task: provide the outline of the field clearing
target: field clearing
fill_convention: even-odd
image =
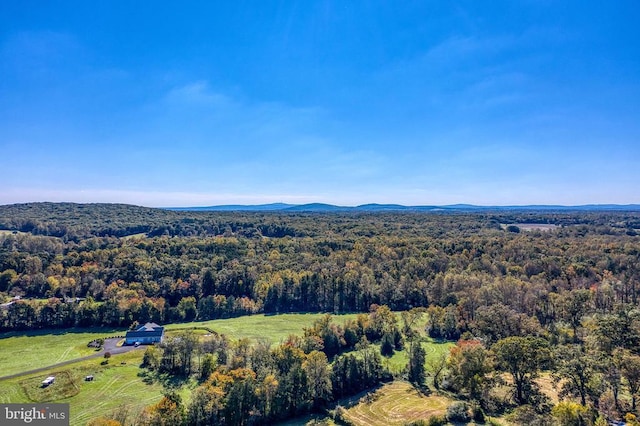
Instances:
[[[165,326],[168,331],[173,330],[186,329],[194,327],[207,327],[221,334],[224,334],[234,339],[247,338],[254,340],[261,338],[267,338],[273,343],[277,343],[284,340],[291,334],[301,335],[304,327],[310,327],[314,322],[325,315],[321,313],[305,313],[301,314],[256,315],[225,319],[186,323],[172,324]],[[332,315],[332,320],[338,324],[342,324],[349,319],[355,319],[358,314],[343,314],[339,315]]]
[[[548,397],[553,404],[558,404],[561,400],[559,393],[562,382],[555,384],[551,372],[545,371],[533,380],[539,386],[541,393]],[[492,391],[497,395],[498,395],[502,398],[507,399],[513,394],[513,380],[510,374],[505,373],[501,375],[505,385],[494,387]]]
[[[160,383],[146,384],[138,375],[141,371],[139,367],[143,355],[142,351],[135,351],[124,354],[114,355],[108,365],[100,365],[102,358],[88,360],[29,376],[0,381],[0,403],[25,403],[43,400],[71,404],[71,425],[85,425],[88,420],[118,411],[127,411],[131,420],[146,406],[159,401],[162,396],[163,387]],[[46,377],[51,375],[56,376],[56,382],[47,388],[40,388],[40,382]],[[88,382],[83,380],[86,375],[93,375],[95,380]],[[75,389],[72,393],[69,389]]]
[[[550,231],[559,228],[559,226],[554,224],[528,224],[524,223],[526,224],[521,224],[517,225],[521,230],[528,231],[533,231],[537,230],[542,231]]]
[[[427,364],[431,360],[438,357],[443,353],[448,355],[451,347],[455,346],[455,342],[442,342],[436,341],[430,338],[425,338],[421,343],[421,345],[425,351]],[[387,359],[383,357],[383,365],[387,366],[392,373],[397,373],[403,370],[408,363],[408,358],[407,347],[401,351],[396,351],[393,356]],[[380,346],[378,343],[376,346]]]
[[[51,402],[52,401],[74,396],[79,393],[79,388],[69,370],[65,370],[56,373],[55,378],[55,383],[46,387],[41,385],[42,377],[36,375],[23,380],[19,383],[22,389],[29,401],[37,403]]]
[[[544,231],[542,232],[551,231],[560,228],[560,226],[553,224],[547,224],[525,223],[514,223],[510,224],[503,224],[500,226],[504,229],[510,225],[514,225],[518,227],[522,231]]]
[[[109,415],[115,411],[128,413],[130,419],[138,415],[143,408],[158,401],[162,397],[163,387],[160,382],[146,383],[139,367],[144,351],[133,351],[125,354],[113,355],[108,365],[101,366],[102,357],[78,362],[38,373],[0,381],[0,403],[41,402],[67,402],[71,404],[71,425],[84,425],[88,420],[101,416]],[[50,365],[95,353],[94,349],[86,347],[87,343],[95,338],[123,335],[126,330],[100,329],[85,329],[72,331],[54,330],[21,333],[5,333],[0,335],[0,374],[7,375]],[[232,339],[247,338],[251,339],[266,338],[277,344],[291,334],[301,335],[304,327],[308,327],[325,314],[283,314],[279,315],[258,315],[226,319],[166,325],[167,331],[172,334],[181,330],[196,327],[205,327],[226,335]],[[440,343],[427,338],[422,344],[427,354],[427,359],[449,350],[451,343]],[[406,351],[399,351],[388,361],[398,372],[407,364]],[[342,324],[349,319],[355,319],[358,314],[332,315],[333,322]],[[56,383],[47,388],[40,388],[41,380],[50,375],[56,376]],[[186,403],[190,398],[190,385],[180,387],[178,391]],[[85,375],[92,375],[96,378],[91,382],[84,382]],[[405,405],[414,410],[409,402],[396,410],[403,409]],[[198,334],[208,332],[197,330]],[[423,398],[416,394],[415,398]]]
[[[344,417],[357,425],[383,426],[388,425],[402,425],[420,419],[426,419],[432,416],[444,414],[448,405],[452,403],[452,399],[438,395],[430,395],[426,396],[420,393],[408,382],[398,381],[385,385],[371,394],[364,396],[358,404],[346,410]]]
[[[544,372],[539,377],[534,380],[540,387],[540,391],[550,398],[553,404],[559,403],[561,399],[559,395],[559,390],[554,383],[550,373],[548,372]]]
[[[86,346],[93,339],[111,336],[117,334],[124,334],[124,330],[115,331],[111,329],[75,329],[73,330],[47,330],[21,333],[17,332],[4,333],[0,334],[0,377],[51,365],[93,354],[95,353],[95,349]]]
[[[145,233],[136,233],[138,234],[133,234],[122,237],[120,238],[124,240],[139,239],[143,239],[147,238],[147,234]]]
[[[94,354],[96,349],[86,347],[88,343],[94,339],[126,334],[126,329],[95,329],[43,330],[24,332],[16,332],[0,333],[0,376],[10,375]],[[194,327],[206,327],[234,339],[247,338],[251,339],[266,338],[275,343],[282,341],[290,334],[301,334],[304,327],[308,327],[325,314],[284,314],[280,315],[258,315],[199,322],[169,324],[165,326],[167,331],[186,329]],[[354,319],[358,314],[334,315],[333,320],[341,325],[348,319]]]

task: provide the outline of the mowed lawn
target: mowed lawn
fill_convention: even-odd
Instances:
[[[421,346],[425,349],[426,361],[427,363],[434,358],[440,357],[443,353],[448,355],[450,350],[456,344],[452,342],[439,342],[427,337],[422,339]],[[400,372],[408,365],[408,347],[406,347],[401,351],[397,351],[388,359],[383,357],[383,364],[392,372]],[[405,342],[405,346],[409,345]],[[377,346],[381,346],[378,343]]]
[[[116,330],[95,328],[95,329],[45,330],[29,332],[20,332],[0,333],[0,377],[47,366],[93,354],[96,350],[86,347],[90,340],[125,334],[125,329]],[[267,338],[275,344],[287,338],[289,334],[301,334],[304,327],[308,327],[325,314],[284,314],[280,315],[258,315],[198,322],[170,324],[165,326],[168,331],[196,327],[206,327],[234,339],[247,338],[252,339]],[[357,314],[335,315],[332,320],[341,324],[349,318],[355,319]]]
[[[355,425],[369,425],[373,426],[402,425],[420,419],[426,419],[435,415],[445,414],[447,408],[454,400],[438,395],[430,395],[426,396],[420,393],[408,382],[397,381],[385,385],[374,392],[362,398],[358,404],[346,410],[345,417]]]
[[[143,354],[141,350],[113,356],[108,365],[101,365],[102,358],[87,360],[37,374],[0,381],[0,403],[47,402],[69,403],[71,408],[71,425],[85,425],[88,420],[118,411],[127,411],[130,419],[135,418],[143,408],[160,400],[162,396],[163,387],[160,383],[147,384],[137,375],[142,371],[139,367]],[[50,374],[56,377],[56,382],[47,388],[42,388],[39,383]],[[84,381],[86,375],[94,375],[94,381]]]
[[[266,338],[275,344],[285,340],[290,334],[301,335],[304,327],[310,327],[314,322],[325,315],[320,313],[303,313],[299,314],[259,315],[245,316],[236,318],[213,320],[200,322],[184,323],[167,325],[167,330],[183,329],[193,327],[207,327],[221,334],[224,334],[233,339],[248,338],[253,340],[261,338]],[[343,314],[339,315],[332,315],[332,321],[337,323],[342,324],[349,319],[356,319],[357,314]]]
[[[163,390],[161,383],[146,384],[139,375],[142,371],[139,367],[144,351],[134,351],[129,353],[112,356],[108,365],[101,366],[102,357],[82,361],[39,373],[0,381],[0,403],[41,402],[67,402],[71,405],[71,425],[84,425],[88,420],[117,411],[128,411],[130,418],[134,418],[143,408],[160,400]],[[53,330],[24,333],[7,333],[0,335],[0,376],[21,372],[92,354],[96,351],[86,347],[87,343],[96,338],[124,334],[125,330],[97,330],[77,332]],[[235,339],[246,337],[250,339],[267,338],[276,344],[291,334],[301,335],[304,327],[309,327],[324,314],[284,314],[280,315],[260,315],[228,319],[166,325],[169,331],[195,327],[206,327]],[[56,382],[49,388],[41,388],[40,382],[50,375],[56,376]],[[349,318],[356,318],[355,314],[333,316],[333,320],[341,324]],[[94,375],[94,382],[83,381],[86,375]]]
[[[88,343],[94,339],[116,335],[124,335],[124,331],[115,331],[107,329],[86,329],[82,330],[56,330],[25,332],[21,333],[15,332],[0,334],[0,377],[48,366],[65,361],[71,360],[95,353],[95,349],[86,347]]]
[[[125,334],[125,329],[116,330],[95,328],[91,329],[50,330],[24,332],[0,333],[0,377],[47,366],[93,354],[95,350],[86,346],[93,339]],[[305,327],[309,327],[325,314],[317,313],[303,313],[301,314],[257,315],[234,318],[185,323],[169,324],[165,326],[168,331],[200,327],[206,327],[234,339],[246,338],[253,339],[266,338],[276,344],[286,339],[290,334],[301,335]],[[447,343],[423,342],[428,358],[442,351],[448,351],[451,344]],[[407,364],[406,351],[400,351],[389,360],[389,366],[393,372],[402,368]],[[341,324],[350,319],[355,319],[357,314],[332,315],[333,322]]]

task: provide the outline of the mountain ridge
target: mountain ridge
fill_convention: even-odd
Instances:
[[[194,207],[167,207],[162,209],[177,211],[269,211],[292,212],[344,212],[425,211],[519,211],[640,211],[640,204],[595,204],[573,205],[536,204],[526,205],[508,205],[504,206],[490,205],[457,204],[447,205],[415,205],[387,204],[369,203],[356,206],[343,206],[325,203],[290,204],[284,203],[270,203],[272,204],[242,205],[238,204],[226,205],[218,205]]]
[[[148,210],[160,210],[178,212],[185,211],[206,211],[231,212],[235,211],[256,212],[408,212],[446,212],[519,211],[566,212],[595,211],[599,212],[614,211],[640,211],[640,204],[594,204],[572,205],[541,204],[519,205],[484,205],[462,204],[438,205],[406,205],[390,203],[386,204],[370,203],[354,206],[344,206],[325,203],[292,204],[284,203],[246,204],[231,204],[204,206],[150,207],[121,203],[85,203],[63,202],[31,202],[29,203],[17,203],[0,205],[0,209],[23,209],[40,208],[51,209],[61,206],[72,206],[82,211],[88,208],[105,208],[109,207],[118,208],[134,207]]]

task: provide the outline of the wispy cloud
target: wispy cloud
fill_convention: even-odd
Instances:
[[[166,94],[165,101],[170,104],[179,104],[180,106],[189,105],[194,105],[203,107],[228,108],[236,107],[235,103],[229,96],[213,91],[206,80],[199,80],[179,86],[173,88]]]

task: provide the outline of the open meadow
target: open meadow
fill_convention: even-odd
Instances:
[[[94,339],[126,334],[126,329],[107,329],[95,328],[91,329],[45,330],[22,332],[0,333],[0,377],[10,375],[75,359],[96,353],[95,349],[88,348],[87,344]],[[290,334],[301,334],[304,327],[308,327],[325,314],[284,314],[280,315],[258,315],[198,322],[170,324],[165,327],[168,332],[197,327],[205,327],[226,335],[233,339],[247,338],[251,339],[266,338],[275,344],[283,340]],[[346,314],[333,317],[337,322],[342,323],[348,319],[356,318],[356,314]]]
[[[158,401],[164,389],[161,382],[146,380],[139,367],[144,351],[138,350],[123,354],[113,355],[107,365],[101,365],[102,357],[85,360],[40,372],[0,381],[0,403],[19,402],[71,402],[72,425],[82,425],[92,418],[113,414],[116,410],[135,417],[143,407]],[[0,355],[3,376],[54,364],[93,354],[95,350],[87,347],[88,342],[97,338],[124,334],[126,330],[100,329],[89,329],[76,332],[45,331],[21,333],[6,333],[0,336]],[[258,315],[199,322],[169,324],[166,328],[169,335],[179,331],[195,328],[206,328],[234,339],[247,338],[251,340],[266,338],[275,344],[282,341],[291,334],[299,335],[324,314],[285,314],[281,315]],[[391,384],[376,392],[381,401],[387,401],[387,392],[394,398],[398,392],[406,392],[407,402],[396,406],[396,413],[419,402],[431,401],[411,392],[408,384]],[[427,339],[422,343],[428,359],[449,350],[451,343],[440,343]],[[407,365],[406,351],[397,351],[387,362],[392,371],[399,372]],[[333,315],[333,320],[340,324],[355,318],[357,314]],[[39,383],[50,374],[56,376],[55,384],[47,388],[42,388]],[[179,392],[187,402],[190,397],[190,386],[183,386]],[[90,382],[83,380],[86,375],[92,375],[96,378]],[[356,408],[351,415],[355,418],[362,415]],[[372,410],[385,410],[388,408],[372,408]]]
[[[163,386],[159,383],[146,383],[139,375],[143,351],[134,351],[129,353],[113,356],[107,365],[101,365],[102,358],[87,360],[35,374],[0,381],[0,403],[37,403],[46,402],[71,403],[71,425],[84,425],[91,419],[118,411],[134,418],[144,407],[158,401],[162,394]],[[39,383],[47,376],[56,376],[56,382],[45,389]],[[84,378],[89,375],[94,375],[94,381],[85,381]]]
[[[294,314],[265,315],[261,314],[234,318],[213,320],[198,322],[170,324],[166,326],[167,331],[200,327],[210,328],[220,334],[224,334],[233,339],[247,338],[254,340],[265,338],[276,344],[285,339],[291,334],[301,335],[304,327],[309,327],[317,320],[327,314],[320,313],[298,313]],[[355,319],[358,314],[342,314],[331,316],[334,321],[341,324],[350,319]]]
[[[425,351],[427,361],[428,360],[439,357],[442,354],[448,354],[450,349],[455,344],[452,342],[439,342],[430,338],[424,338],[421,344]],[[390,358],[383,358],[383,364],[393,373],[399,373],[406,367],[409,359],[406,350],[396,351]],[[381,345],[375,345],[379,347]]]
[[[87,347],[88,343],[94,339],[108,337],[117,334],[123,335],[125,330],[97,329],[48,330],[23,332],[0,333],[0,377],[38,368],[45,367],[96,353],[95,349]]]

